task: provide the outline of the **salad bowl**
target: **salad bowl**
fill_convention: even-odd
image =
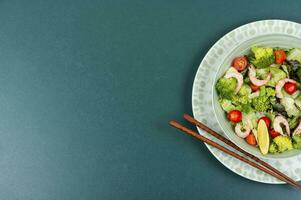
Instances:
[[[216,82],[229,68],[234,57],[247,54],[250,50],[250,47],[255,45],[260,46],[290,48],[301,48],[301,24],[294,22],[283,20],[262,20],[249,23],[236,28],[223,36],[212,46],[204,57],[198,68],[194,79],[192,91],[192,107],[194,118],[202,122],[212,129],[231,140],[239,147],[256,156],[283,172],[297,181],[301,180],[301,150],[294,150],[285,152],[281,154],[274,154],[262,155],[257,147],[252,147],[236,135],[232,126],[229,122],[225,113],[219,105],[218,98],[215,87]],[[218,160],[226,167],[235,173],[250,180],[272,184],[281,184],[282,182],[230,156],[211,146],[206,145],[208,149],[214,156]],[[203,135],[214,141],[218,142],[215,138],[198,128],[199,134]]]
[[[245,55],[250,54],[250,48],[253,46],[274,47],[278,47],[287,49],[296,48],[301,49],[301,41],[299,38],[285,34],[268,34],[266,35],[261,35],[242,42],[230,51],[228,51],[227,56],[225,56],[220,66],[218,66],[214,79],[214,83],[212,86],[212,100],[215,116],[217,121],[220,127],[229,139],[242,149],[258,157],[268,159],[279,159],[292,157],[300,154],[301,150],[296,149],[277,154],[269,154],[263,155],[259,150],[259,149],[246,143],[243,138],[238,137],[235,133],[233,128],[229,122],[225,113],[222,109],[218,102],[218,97],[215,86],[218,79],[224,75],[231,65],[233,59],[239,55]]]

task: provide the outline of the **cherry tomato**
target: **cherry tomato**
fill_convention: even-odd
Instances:
[[[233,67],[239,71],[243,71],[247,66],[248,62],[245,56],[240,56],[242,57],[237,57],[233,60],[232,65]]]
[[[236,123],[240,122],[242,119],[242,115],[241,111],[237,110],[233,110],[229,112],[227,116],[230,121]]]
[[[297,86],[296,83],[287,82],[286,84],[285,82],[284,89],[288,94],[292,94],[297,90]]]
[[[257,144],[256,140],[255,135],[251,132],[245,139],[248,144],[252,145],[256,145]]]
[[[260,120],[264,120],[265,123],[268,128],[270,127],[270,122],[271,122],[269,118],[265,116],[261,117],[258,121],[259,123]]]
[[[271,130],[269,132],[271,137],[274,138],[280,135],[281,134],[273,129],[269,129]]]
[[[276,64],[280,64],[284,62],[286,58],[286,55],[284,51],[282,50],[275,50],[274,55],[275,53],[275,62]]]
[[[250,85],[250,86],[252,90],[252,92],[255,92],[259,90],[260,88],[260,86],[257,86],[253,84]]]

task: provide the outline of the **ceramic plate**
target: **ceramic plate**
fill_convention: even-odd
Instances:
[[[250,23],[237,28],[227,34],[215,43],[205,56],[199,67],[194,80],[192,95],[192,105],[194,117],[206,124],[213,129],[222,134],[221,128],[219,126],[215,117],[212,101],[213,92],[212,87],[214,83],[214,79],[219,68],[229,57],[229,52],[233,52],[239,46],[255,39],[255,38],[278,37],[284,36],[290,38],[294,38],[301,43],[301,24],[293,22],[281,20],[263,20]],[[278,184],[283,182],[232,157],[208,145],[207,146],[210,151],[221,163],[234,172],[248,179],[265,183]],[[274,159],[266,159],[265,161],[297,181],[301,180],[301,154],[290,158]],[[198,128],[199,133],[217,142],[221,143],[205,132]],[[294,44],[285,44],[288,46],[294,46]]]

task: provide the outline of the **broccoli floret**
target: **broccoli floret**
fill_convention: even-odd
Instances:
[[[293,147],[296,149],[301,149],[301,135],[296,135],[292,137],[293,143]]]
[[[276,95],[276,91],[272,88],[268,87],[266,89],[266,95],[270,97],[274,97]]]
[[[272,108],[272,105],[270,99],[275,96],[275,90],[271,88],[263,86],[260,89],[260,95],[257,97],[252,99],[252,105],[256,111],[262,112],[267,111],[267,110]]]
[[[267,110],[272,108],[272,107],[269,101],[269,97],[265,96],[258,96],[260,97],[253,98],[252,101],[252,105],[256,111],[262,112],[267,111]]]
[[[293,146],[291,138],[286,136],[277,136],[277,137],[273,139],[273,141],[277,146],[278,151],[281,152],[282,152],[293,149]]]
[[[258,47],[255,46],[251,48],[251,52],[253,53],[253,57],[251,59],[250,57],[250,62],[258,68],[264,68],[269,66],[274,63],[275,59],[274,52],[273,53],[273,48],[270,48]]]
[[[272,142],[269,147],[269,153],[270,153],[274,154],[280,152],[278,150],[278,146],[273,142]]]
[[[252,104],[242,104],[241,107],[241,111],[247,114],[248,113],[255,111],[254,110],[251,105]]]
[[[236,88],[237,82],[235,78],[229,78],[229,79],[222,77],[224,78],[220,78],[216,84],[216,87],[217,91],[221,98],[226,99],[231,99],[232,95],[233,95]]]
[[[236,105],[245,104],[249,104],[251,101],[251,99],[247,96],[233,96],[232,99],[232,103]]]

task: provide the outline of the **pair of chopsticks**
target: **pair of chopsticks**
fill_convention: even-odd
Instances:
[[[300,184],[281,172],[273,167],[267,163],[261,160],[255,156],[245,151],[237,146],[232,142],[219,134],[202,123],[198,121],[189,115],[188,114],[184,114],[183,116],[186,120],[205,131],[221,141],[235,149],[253,160],[253,161],[250,160],[245,157],[244,157],[209,139],[186,127],[173,120],[169,122],[170,125],[182,131],[187,134],[192,136],[228,154],[254,167],[260,170],[265,172],[270,175],[275,177],[280,180],[289,184],[294,187],[298,189],[301,189],[301,185]]]

